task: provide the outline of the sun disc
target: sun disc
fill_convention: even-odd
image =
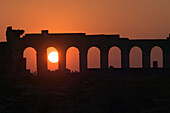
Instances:
[[[53,63],[57,63],[58,61],[58,52],[51,52],[48,56],[49,61]]]

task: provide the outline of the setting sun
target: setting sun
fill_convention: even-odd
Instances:
[[[58,52],[51,52],[48,56],[49,61],[53,63],[57,63],[58,61]]]

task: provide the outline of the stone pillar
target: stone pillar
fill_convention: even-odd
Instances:
[[[101,51],[101,69],[106,70],[104,69],[108,69],[108,53],[105,49],[105,51]]]
[[[60,51],[59,54],[59,71],[66,71],[66,51],[62,50],[64,51]]]
[[[80,72],[84,73],[85,71],[86,73],[87,67],[87,52],[85,50],[81,50],[83,51],[80,51],[80,62],[79,60],[80,64]]]
[[[37,51],[37,73],[40,75],[45,73],[46,71],[47,73],[47,53],[46,49],[41,49]]]
[[[169,61],[170,57],[170,50],[169,52],[167,48],[166,50],[163,50],[163,68],[170,68],[170,59]]]
[[[166,68],[166,61],[165,63],[166,59],[166,55],[167,55],[165,51],[163,49],[163,54],[162,52],[163,56],[163,60],[162,58],[163,62],[163,68]]]
[[[129,51],[127,50],[122,50],[121,53],[121,67],[124,69],[128,69],[129,67]]]
[[[149,68],[150,68],[151,64],[150,66],[150,50],[148,49],[143,49],[143,54],[142,55],[143,59],[142,60],[143,64],[143,68],[146,68],[144,69]]]
[[[167,39],[167,42],[163,45],[165,46],[163,50],[163,61],[164,65],[163,63],[164,68],[168,69],[169,71],[170,67],[170,33],[169,36]]]

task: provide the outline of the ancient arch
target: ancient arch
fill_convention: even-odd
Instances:
[[[109,49],[108,58],[108,67],[113,66],[111,67],[117,68],[121,68],[121,51],[119,47],[114,46]]]
[[[100,53],[101,53],[99,48],[98,48],[94,46],[92,48],[91,46],[88,50],[87,57],[87,67],[90,68],[101,68],[101,64]]]
[[[154,65],[158,65],[155,67],[162,68],[163,68],[163,50],[158,46],[154,46],[151,50],[150,56],[151,58],[151,68],[153,68],[153,64],[155,60],[157,62],[158,63]]]
[[[57,52],[58,53],[57,49],[54,47],[48,47],[47,50],[47,70],[54,71],[59,69],[58,63],[59,65],[58,61],[57,63],[53,63],[49,61],[48,56],[51,52]]]
[[[129,56],[130,62],[130,68],[142,68],[143,64],[142,63],[142,53],[143,53],[140,47],[135,46],[131,48]]]
[[[72,71],[73,72],[77,72],[75,71],[80,72],[80,53],[78,48],[71,46],[73,47],[69,47],[66,52],[66,69],[68,69]]]
[[[30,69],[30,72],[33,73],[37,72],[37,51],[32,47],[28,47],[24,49],[26,50],[23,51],[23,58],[26,58],[26,69]]]

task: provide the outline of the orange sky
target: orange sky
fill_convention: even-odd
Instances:
[[[170,31],[170,6],[169,8],[170,1],[168,0],[108,0],[0,0],[0,11],[1,9],[0,16],[0,40],[5,40],[5,30],[7,26],[11,25],[15,28],[19,28],[24,29],[26,33],[39,32],[40,34],[41,29],[47,29],[51,32],[85,32],[89,34],[103,33],[107,34],[107,33],[111,34],[118,33],[123,37],[140,38],[163,38],[167,37]]]
[[[170,0],[109,0],[0,0],[0,41],[5,41],[5,31],[7,26],[12,26],[17,29],[24,29],[26,33],[40,33],[42,29],[47,29],[51,32],[84,32],[88,34],[120,34],[121,37],[127,37],[140,39],[141,38],[166,38],[170,32]]]

